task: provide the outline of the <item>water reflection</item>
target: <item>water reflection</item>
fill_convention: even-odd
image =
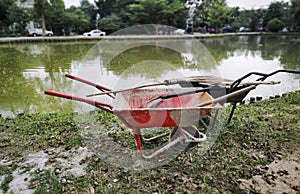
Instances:
[[[135,43],[125,41],[121,44],[111,44],[111,42],[103,42],[95,44],[90,43],[30,44],[0,46],[0,113],[4,116],[27,110],[33,112],[73,111],[72,105],[70,101],[50,97],[43,94],[44,89],[49,89],[68,93],[72,92],[73,87],[78,86],[64,77],[64,73],[71,73],[112,88],[120,88],[130,85],[136,85],[151,81],[161,81],[167,78],[205,74],[216,74],[222,77],[234,80],[249,72],[256,71],[269,73],[278,69],[300,69],[300,36],[239,36],[235,37],[201,40],[205,47],[200,44],[187,40],[179,40],[175,42],[168,41]],[[294,75],[280,74],[268,79],[283,82],[278,86],[260,86],[249,95],[267,96],[300,89],[300,75]],[[85,88],[79,89],[79,93],[85,91]],[[211,55],[203,54],[207,52],[206,47]]]
[[[234,80],[250,72],[257,71],[257,72],[270,73],[279,69],[293,69],[300,70],[300,45],[299,36],[241,36],[237,37],[225,38],[220,41],[218,40],[204,40],[203,43],[207,47],[218,62],[217,70],[222,74],[222,77],[232,79]],[[281,84],[274,86],[260,86],[249,94],[249,96],[258,96],[267,97],[292,91],[300,90],[300,75],[290,74],[283,74],[274,75],[265,81],[281,81]],[[259,77],[253,76],[248,80],[252,81],[257,79]]]
[[[281,64],[287,69],[300,69],[300,36],[295,35],[283,36],[275,36],[269,35],[267,36],[241,36],[226,38],[219,39],[203,40],[203,43],[213,55],[215,60],[219,62],[233,56],[238,55],[243,56],[246,58],[250,56],[254,57],[258,55],[264,60],[273,60],[278,58]]]
[[[26,45],[0,46],[0,114],[13,116],[16,113],[25,111],[36,112],[44,112],[62,110],[72,111],[70,103],[60,100],[55,100],[47,98],[43,93],[44,89],[48,88],[58,90],[65,90],[70,87],[70,82],[68,82],[63,78],[63,74],[69,72],[71,64],[73,60],[79,60],[83,58],[92,45],[90,44],[71,45],[65,44],[24,44]]]

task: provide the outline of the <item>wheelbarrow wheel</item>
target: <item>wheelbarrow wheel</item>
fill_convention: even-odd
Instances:
[[[197,139],[201,138],[206,139],[206,138],[205,134],[199,132],[199,131],[195,125],[193,125],[186,127],[182,127],[182,130],[186,131],[184,132],[190,134],[191,136]],[[176,145],[177,149],[178,149],[188,150],[194,148],[199,142],[200,141],[195,141],[187,142],[185,139]],[[178,128],[174,128],[170,135],[169,141],[172,141],[182,135],[183,135]]]

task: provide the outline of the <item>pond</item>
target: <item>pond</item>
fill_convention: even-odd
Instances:
[[[168,79],[199,75],[212,75],[234,80],[252,71],[267,73],[280,69],[300,70],[300,36],[269,36],[237,36],[213,39],[195,40],[184,39],[180,40],[173,40],[131,41],[123,40],[101,41],[97,43],[79,43],[58,43],[5,45],[0,46],[0,115],[5,116],[12,116],[24,112],[71,112],[75,110],[72,101],[46,96],[43,91],[47,89],[83,96],[96,92],[94,88],[89,88],[68,79],[64,75],[68,73],[76,75],[112,89],[121,89],[149,83],[158,82]],[[281,73],[271,77],[266,81],[281,81],[281,84],[270,86],[259,86],[247,96],[259,96],[266,97],[296,90],[300,90],[300,75]],[[252,80],[258,77],[253,76]]]

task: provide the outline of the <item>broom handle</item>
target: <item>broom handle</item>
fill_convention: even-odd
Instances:
[[[165,83],[156,83],[152,84],[144,85],[132,88],[118,90],[114,90],[100,93],[91,94],[86,96],[87,97],[97,96],[99,95],[112,94],[121,92],[128,91],[132,90],[137,89],[148,87],[156,86],[165,85]]]
[[[206,106],[210,104],[214,104],[222,101],[226,101],[227,99],[238,95],[243,93],[247,92],[256,88],[256,85],[252,85],[252,86],[247,87],[236,91],[220,97],[212,100],[210,100],[206,102],[202,103],[197,106],[201,107]]]

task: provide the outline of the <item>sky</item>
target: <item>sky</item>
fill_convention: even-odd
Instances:
[[[237,7],[237,6],[243,9],[250,9],[255,8],[253,9],[264,8],[268,8],[268,6],[273,2],[277,2],[275,1],[282,2],[280,1],[286,2],[290,2],[290,0],[227,0],[227,5],[230,7]]]
[[[250,9],[255,8],[253,9],[263,8],[267,8],[269,4],[273,2],[278,1],[290,2],[290,0],[227,0],[227,5],[231,7],[235,7],[239,6],[242,9]],[[80,5],[80,0],[63,0],[65,1],[65,5],[67,8],[71,6],[71,5],[78,6]],[[95,1],[93,0],[88,0],[92,3]]]

